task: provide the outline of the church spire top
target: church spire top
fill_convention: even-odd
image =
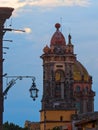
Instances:
[[[55,26],[56,30],[57,29],[55,33],[53,35],[50,42],[50,46],[58,46],[58,45],[62,46],[66,46],[66,43],[64,35],[59,31],[59,28],[62,26],[58,23],[56,23]]]
[[[56,22],[55,27],[58,31],[61,26],[59,23],[58,23],[57,24]]]

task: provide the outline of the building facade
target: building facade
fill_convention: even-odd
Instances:
[[[61,126],[69,130],[73,129],[72,128],[72,115],[78,113],[80,114],[90,112],[94,112],[94,99],[95,93],[92,89],[92,78],[89,74],[85,67],[77,60],[77,56],[74,52],[74,46],[72,43],[71,38],[72,40],[70,33],[68,36],[68,43],[66,43],[66,40],[64,36],[60,30],[60,24],[56,22],[55,26],[56,30],[51,39],[49,47],[47,44],[43,49],[43,53],[41,56],[41,58],[43,62],[43,94],[41,102],[42,104],[40,112],[40,129],[43,130],[52,130],[53,128],[57,126]]]
[[[79,114],[77,116],[75,115],[73,116],[76,116],[76,121],[75,119],[74,122],[74,130],[98,130],[98,112],[93,112],[89,113]]]
[[[26,120],[24,126],[26,128],[28,128],[28,130],[40,130],[40,123],[38,122],[33,122]]]

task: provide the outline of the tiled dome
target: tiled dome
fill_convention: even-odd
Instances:
[[[59,23],[56,23],[55,26],[57,30],[56,31],[53,35],[51,39],[50,46],[61,45],[65,46],[66,44],[65,38],[64,38],[63,34],[59,31],[60,25]]]
[[[75,81],[79,80],[78,81],[84,79],[82,80],[87,81],[89,81],[90,77],[86,69],[80,62],[76,60],[73,67],[73,76],[74,80],[77,80]]]

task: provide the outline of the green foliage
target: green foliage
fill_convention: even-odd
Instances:
[[[3,125],[3,130],[29,130],[27,128],[23,128],[19,126],[12,123],[5,122]]]
[[[60,127],[54,127],[53,130],[61,130]]]

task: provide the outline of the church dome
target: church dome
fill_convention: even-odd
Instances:
[[[63,35],[59,30],[59,29],[61,25],[58,23],[55,24],[56,31],[53,35],[51,39],[50,46],[61,45],[65,46],[66,44],[66,43],[65,39]]]
[[[86,69],[80,62],[76,60],[73,67],[73,76],[74,80],[78,81],[82,80],[87,81],[89,81],[90,77],[90,76]]]

